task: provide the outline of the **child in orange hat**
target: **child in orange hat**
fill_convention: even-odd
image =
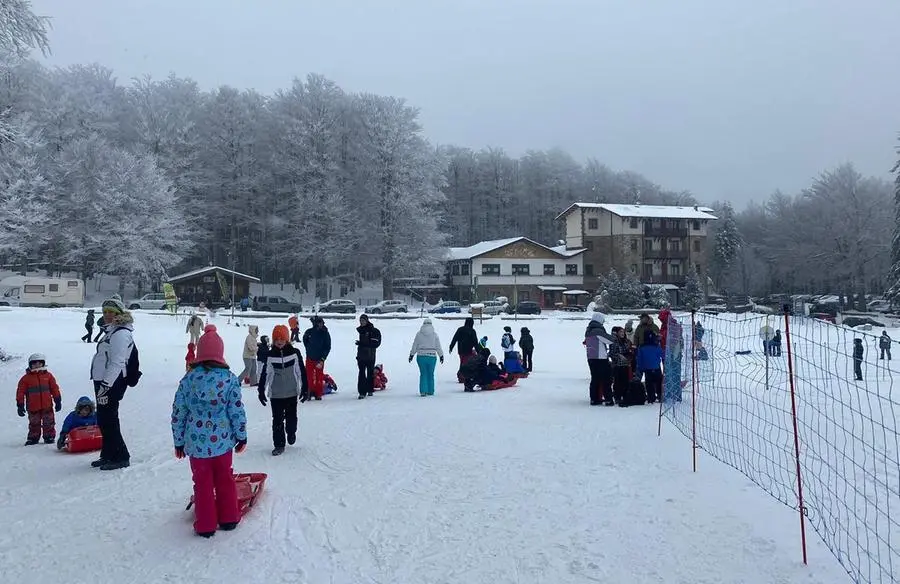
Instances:
[[[297,423],[297,401],[304,402],[309,399],[308,386],[303,357],[299,350],[290,344],[290,331],[286,325],[276,325],[271,334],[272,345],[262,365],[258,388],[259,400],[264,406],[271,402],[273,439],[273,457],[283,454],[286,443],[292,445],[296,442]]]

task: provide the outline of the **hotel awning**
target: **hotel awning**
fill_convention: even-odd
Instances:
[[[536,287],[540,290],[545,291],[564,291],[567,289],[563,286],[553,286],[543,285],[539,285]]]

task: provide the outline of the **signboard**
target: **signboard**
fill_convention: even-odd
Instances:
[[[176,312],[177,301],[177,297],[175,293],[173,285],[170,283],[163,283],[163,290],[165,297],[166,307],[169,312],[174,313]]]

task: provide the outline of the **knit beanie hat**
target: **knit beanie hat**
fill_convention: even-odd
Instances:
[[[506,332],[511,332],[512,330],[510,326],[505,326],[503,330]]]
[[[195,362],[203,362],[208,361],[213,362],[227,366],[224,356],[224,344],[218,333],[215,325],[209,324],[204,328],[204,333],[200,338],[197,344],[196,358]]]
[[[273,342],[282,341],[288,342],[290,338],[290,331],[286,325],[276,325],[273,329],[271,337]]]
[[[126,313],[126,308],[120,297],[117,295],[113,295],[113,296],[103,301],[102,306],[102,310],[112,310],[120,314]]]

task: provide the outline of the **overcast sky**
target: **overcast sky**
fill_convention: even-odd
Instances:
[[[529,149],[563,148],[581,160],[592,156],[614,168],[638,171],[667,188],[692,190],[702,201],[730,200],[739,205],[779,188],[793,194],[823,170],[851,160],[862,173],[888,177],[900,129],[900,36],[900,0],[407,0],[32,0],[36,13],[53,17],[51,64],[97,62],[112,68],[122,82],[147,74],[160,79],[171,72],[196,79],[205,89],[225,84],[269,93],[312,71],[326,75],[345,89],[401,96],[421,109],[425,133],[434,141],[478,148],[495,145],[517,156]]]

